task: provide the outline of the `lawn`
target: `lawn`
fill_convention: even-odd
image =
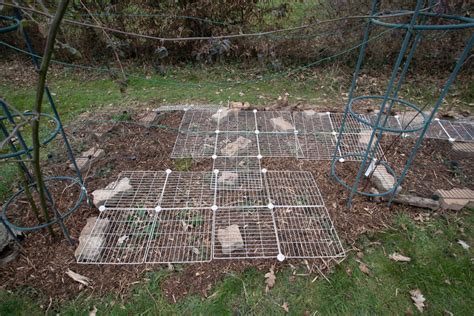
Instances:
[[[461,240],[472,245],[474,241],[472,229],[474,218],[471,211],[467,210],[456,214],[429,214],[422,223],[402,214],[398,215],[392,228],[379,233],[362,235],[346,260],[339,265],[328,277],[328,281],[316,272],[309,274],[304,263],[293,268],[286,265],[277,268],[275,286],[266,294],[264,272],[251,268],[240,274],[230,274],[211,289],[207,298],[194,295],[188,296],[174,304],[165,299],[161,289],[162,282],[176,272],[169,272],[166,268],[146,274],[143,282],[135,286],[127,300],[122,302],[112,293],[105,297],[92,297],[85,292],[74,300],[66,302],[50,301],[49,314],[86,314],[95,307],[99,315],[121,315],[138,314],[142,315],[167,314],[224,315],[230,314],[283,315],[287,304],[290,315],[316,315],[341,314],[345,315],[390,314],[419,314],[410,297],[410,291],[419,289],[425,298],[425,312],[431,315],[470,315],[473,308],[474,293],[471,288],[474,281],[472,270],[472,249],[466,250],[456,241]],[[0,292],[0,315],[27,315],[43,313],[48,303],[47,298],[31,288],[25,288],[13,293]],[[389,255],[395,252],[411,257],[411,262],[397,262],[389,259]],[[369,268],[369,274],[363,273],[359,267],[362,262]]]

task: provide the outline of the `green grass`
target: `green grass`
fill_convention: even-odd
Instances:
[[[360,238],[356,245],[364,254],[361,260],[370,268],[372,275],[368,276],[359,270],[359,261],[352,251],[348,258],[329,275],[329,282],[320,277],[317,281],[311,282],[318,274],[314,273],[310,276],[296,276],[307,272],[303,264],[295,270],[286,267],[276,272],[276,283],[269,293],[265,293],[265,272],[252,268],[239,275],[231,273],[209,291],[208,299],[191,294],[174,304],[169,303],[162,294],[161,283],[173,273],[166,270],[147,273],[143,282],[135,287],[129,298],[123,302],[111,293],[105,297],[88,297],[86,292],[73,301],[52,304],[57,308],[53,311],[68,315],[85,314],[95,305],[99,314],[120,315],[138,314],[151,315],[159,313],[163,315],[175,314],[216,315],[241,314],[284,315],[281,305],[287,301],[291,315],[301,315],[307,313],[319,315],[358,315],[377,314],[381,315],[404,314],[408,311],[418,314],[410,298],[410,291],[419,288],[426,299],[426,312],[430,315],[441,315],[450,312],[456,315],[471,315],[474,300],[472,264],[472,250],[464,250],[456,241],[461,239],[472,245],[474,241],[472,230],[474,219],[472,211],[465,211],[460,215],[439,216],[421,224],[415,222],[405,215],[398,215],[393,229]],[[41,313],[37,302],[22,291],[11,293],[3,291],[0,295],[0,315]],[[410,263],[393,262],[387,256],[395,251],[412,258]]]

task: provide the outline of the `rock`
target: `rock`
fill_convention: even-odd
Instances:
[[[287,121],[282,117],[276,117],[278,118],[274,118],[270,119],[270,122],[274,130],[282,132],[290,132],[294,131],[294,127],[291,123]]]
[[[304,112],[303,110],[303,115],[306,117],[310,118],[317,114],[317,112],[313,110],[305,110]]]
[[[10,234],[5,226],[1,221],[0,224],[0,252],[2,252],[5,247],[9,244],[13,237]]]
[[[245,110],[250,108],[250,103],[248,102],[235,102],[231,101],[230,104],[230,108],[235,109],[243,109]]]
[[[97,219],[97,217],[90,217],[81,232],[79,239],[79,244],[75,251],[75,256],[78,260],[82,260],[93,261],[97,260],[101,253],[106,237],[105,233],[109,224],[109,219]],[[94,232],[94,236],[91,236],[92,232]]]
[[[146,128],[149,128],[156,123],[159,119],[159,113],[155,111],[152,111],[144,114],[139,120],[139,122],[143,124]]]
[[[213,121],[218,122],[226,118],[232,113],[238,113],[239,110],[237,109],[221,108],[214,114],[211,117]]]
[[[76,158],[76,164],[78,168],[81,172],[84,172],[88,170],[91,165],[91,159],[87,158]],[[69,168],[74,170],[75,168],[74,164],[70,163]]]
[[[438,190],[435,192],[435,196],[439,197],[440,204],[443,209],[460,210],[465,207],[474,207],[474,191],[469,189],[458,189],[456,188],[451,190]]]
[[[360,133],[362,134],[359,134],[359,138],[358,140],[359,144],[366,146],[368,145],[370,140],[371,134],[364,133]]]
[[[380,164],[375,167],[375,168],[372,174],[371,180],[379,191],[382,193],[386,192],[392,189],[394,186],[396,182],[394,177],[386,170],[385,166],[384,166]],[[399,186],[396,191],[396,195],[397,194],[401,191],[401,186]]]
[[[243,240],[239,229],[238,225],[231,225],[224,229],[218,229],[217,234],[218,241],[221,245],[223,254],[227,255],[231,254],[234,250],[242,249],[244,246]]]
[[[81,153],[76,159],[76,163],[78,167],[81,172],[87,171],[91,165],[93,161],[97,160],[105,156],[105,151],[102,149],[97,149],[95,146],[87,151]],[[71,163],[69,167],[74,170],[74,165]]]
[[[252,141],[244,137],[240,136],[233,142],[229,143],[222,149],[221,148],[221,153],[226,156],[237,156],[239,150],[245,149],[247,147],[252,143]]]
[[[106,186],[106,188],[93,191],[92,193],[93,197],[93,202],[96,207],[103,205],[106,201],[121,193],[132,189],[129,178],[126,177],[119,180],[118,183],[115,181]]]
[[[234,185],[235,183],[238,179],[238,173],[234,172],[227,171],[223,171],[220,175],[218,179],[218,183],[224,185]]]

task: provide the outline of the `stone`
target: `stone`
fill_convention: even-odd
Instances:
[[[119,194],[132,189],[129,178],[125,177],[117,181],[112,182],[103,189],[96,190],[92,192],[94,206],[98,207],[104,204],[108,200]]]
[[[81,172],[84,172],[88,170],[91,165],[91,159],[87,158],[76,158],[76,164],[78,168]],[[75,168],[74,164],[70,163],[72,164],[69,165],[70,169],[74,170]]]
[[[234,172],[227,171],[223,171],[220,175],[218,179],[218,183],[224,185],[234,185],[238,179],[238,173]]]
[[[211,116],[212,120],[216,122],[220,121],[226,118],[232,113],[238,113],[239,110],[238,109],[220,108],[216,113]]]
[[[230,104],[230,108],[235,109],[241,109],[245,110],[250,108],[250,103],[248,102],[237,102],[231,101]]]
[[[386,170],[385,166],[384,166],[380,164],[375,167],[375,168],[372,174],[371,180],[379,191],[382,193],[386,192],[392,189],[394,186],[396,182],[394,177]],[[396,195],[397,194],[401,191],[401,186],[399,186],[396,191]]]
[[[226,255],[230,255],[233,251],[244,248],[244,244],[238,225],[231,225],[223,229],[218,229],[217,233],[217,237],[222,249],[222,253]]]
[[[139,122],[143,124],[146,128],[149,128],[155,124],[159,119],[159,113],[155,111],[151,111],[144,114],[139,120]]]
[[[221,151],[222,154],[226,156],[237,156],[238,152],[243,149],[247,148],[252,142],[252,141],[244,137],[240,136],[235,140],[236,141],[227,144]]]
[[[360,135],[359,133],[359,138],[358,140],[359,144],[366,146],[369,144],[370,139],[371,135],[366,133],[361,133]]]
[[[9,244],[13,237],[10,234],[5,226],[5,225],[0,222],[0,252],[2,252],[5,247]]]
[[[282,132],[290,132],[294,131],[294,127],[291,123],[287,121],[282,117],[276,117],[278,118],[274,118],[270,119],[270,122],[274,130]]]
[[[94,147],[82,153],[76,159],[76,163],[78,167],[81,172],[87,171],[90,167],[93,161],[100,159],[105,156],[105,151],[102,149],[98,149]],[[74,165],[71,163],[69,167],[74,170]]]
[[[313,110],[305,110],[304,112],[303,110],[303,115],[306,117],[310,118],[317,114],[317,112]]]
[[[75,251],[75,257],[79,260],[83,260],[92,261],[97,260],[100,255],[104,245],[105,241],[105,233],[108,227],[110,221],[107,218],[98,220],[97,217],[90,217],[81,232],[79,239],[79,244]],[[94,230],[94,236],[91,235]]]
[[[437,190],[434,194],[439,197],[440,204],[443,209],[457,210],[461,210],[462,208],[467,207],[474,208],[474,191],[469,189],[460,189],[456,188],[451,190]]]

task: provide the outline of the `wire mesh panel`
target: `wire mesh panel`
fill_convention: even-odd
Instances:
[[[217,137],[216,149],[215,154],[222,157],[257,157],[259,154],[259,148],[256,134],[252,132],[244,133],[220,132]]]
[[[257,209],[252,208],[244,210],[238,209],[219,209],[215,214],[214,259],[253,258],[276,258],[279,252],[272,211],[268,209]]]
[[[270,201],[274,206],[320,206],[324,205],[323,200],[313,176],[310,172],[286,171],[269,171],[264,174],[265,183],[267,188]]]
[[[336,136],[329,133],[315,133],[311,134],[298,134],[297,136],[298,140],[301,150],[297,157],[300,158],[316,160],[330,160],[333,156],[336,145]]]
[[[213,133],[202,133],[198,134],[186,133],[178,133],[178,135],[170,158],[200,158],[211,157],[214,153],[215,149],[216,135],[213,131]]]
[[[457,132],[460,136],[460,140],[466,142],[473,142],[474,140],[474,123],[454,122],[452,124],[453,127]]]
[[[363,154],[367,150],[371,135],[370,133],[360,133],[356,134],[350,133],[343,133],[341,136],[341,140],[338,155],[347,155],[353,153]],[[375,154],[375,158],[379,159],[383,157],[383,152],[379,143],[375,149],[376,139],[375,135],[371,147]],[[344,158],[349,161],[355,160],[359,160],[359,156],[349,157]]]
[[[323,112],[321,113],[310,110],[306,111],[294,113],[295,126],[299,134],[327,133],[334,132],[334,127],[331,121],[330,114],[327,112]]]
[[[359,121],[350,115],[347,115],[345,124],[344,133],[352,133],[371,132],[371,127]],[[331,123],[334,129],[334,131],[339,132],[340,128],[341,128],[344,117],[344,113],[330,113]],[[366,115],[362,114],[357,115],[366,122],[370,122],[370,118]]]
[[[213,212],[209,209],[185,209],[183,210],[162,210],[157,216],[156,222],[153,228],[145,262],[148,263],[169,263],[200,262],[212,260],[212,240]]]
[[[257,125],[257,129],[262,133],[293,133],[295,129],[295,124],[291,112],[285,111],[259,111],[255,113]]]
[[[214,160],[213,170],[219,170],[218,175],[212,179],[217,181],[217,190],[242,190],[246,191],[253,190],[259,190],[263,189],[263,182],[262,178],[260,160],[255,157],[217,157]]]
[[[180,133],[194,133],[209,132],[213,132],[217,130],[218,124],[218,116],[216,111],[200,110],[189,110],[184,113],[182,118],[181,123],[179,130]]]
[[[93,228],[77,258],[78,262],[82,263],[109,264],[122,264],[143,263],[144,261],[148,242],[152,233],[155,219],[155,212],[144,210],[107,210],[100,213]]]
[[[160,204],[161,209],[195,209],[210,208],[214,203],[214,193],[215,189],[212,185],[212,178],[214,175],[211,171],[207,172],[184,172],[174,171],[169,174]]]
[[[238,109],[223,109],[220,113],[218,128],[219,131],[228,132],[255,132],[256,128],[255,114],[251,111],[241,111]]]
[[[266,208],[269,203],[268,196],[266,191],[263,187],[262,189],[246,190],[216,190],[216,204],[219,209],[223,208],[226,209],[232,208],[233,209],[261,208]]]
[[[287,258],[313,258],[344,257],[345,253],[336,231],[325,207],[305,207],[301,208],[287,207],[282,208],[276,208],[274,211],[279,240],[281,251]]]
[[[102,195],[108,197],[103,206],[107,209],[138,210],[148,209],[153,210],[158,204],[166,178],[166,173],[163,171],[126,171],[119,174],[117,179],[111,187],[101,190]]]
[[[300,145],[295,134],[293,133],[261,133],[258,135],[260,154],[265,157],[295,157],[303,155]]]

